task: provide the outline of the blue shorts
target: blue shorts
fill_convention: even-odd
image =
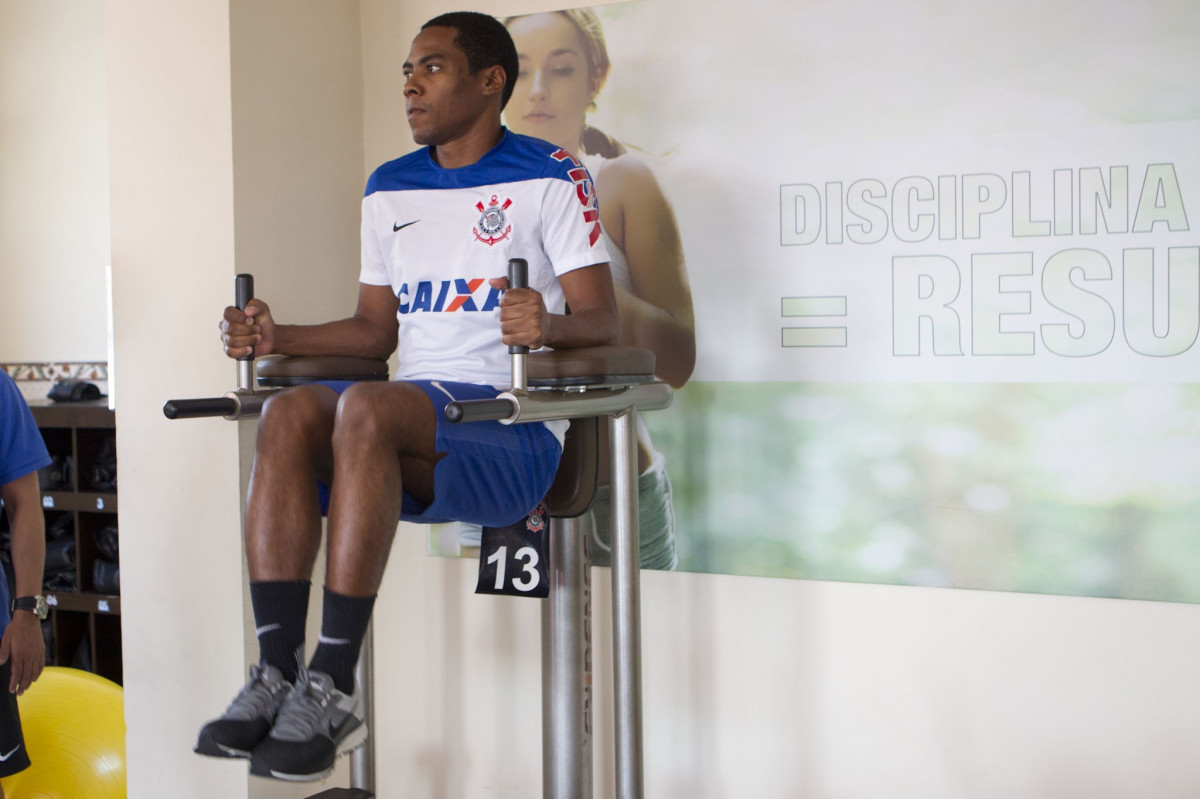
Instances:
[[[562,452],[558,440],[541,422],[505,425],[495,421],[452,423],[445,419],[444,408],[451,400],[492,399],[502,393],[494,387],[447,381],[413,380],[408,382],[422,389],[432,401],[437,419],[436,451],[447,454],[435,464],[433,502],[427,505],[405,492],[403,498],[401,519],[423,525],[459,521],[493,527],[511,524],[526,516],[545,496],[553,482]],[[327,513],[329,496],[328,486],[318,483],[322,512]],[[349,381],[320,381],[340,394],[353,383]]]
[[[0,666],[0,682],[3,686],[2,696],[0,696],[0,751],[9,753],[5,761],[0,761],[0,777],[8,777],[29,767],[31,763],[25,746],[16,695],[8,693],[7,687],[11,678],[11,659]]]

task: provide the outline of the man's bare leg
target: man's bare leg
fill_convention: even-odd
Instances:
[[[248,757],[268,735],[301,667],[312,569],[320,539],[320,513],[316,487],[317,477],[329,481],[332,470],[332,431],[338,399],[337,393],[324,386],[306,386],[275,395],[266,403],[260,423],[247,507],[245,538],[251,577],[250,589],[261,659],[251,670],[250,679],[223,716],[203,726],[195,751],[218,757]]]
[[[265,405],[259,427],[254,464],[247,498],[246,545],[251,581],[310,579],[320,541],[321,517],[316,485],[318,478],[329,484],[333,470],[332,438],[339,397],[336,392],[327,387],[314,385],[297,388],[271,397]]]
[[[316,482],[319,478],[328,484],[332,474],[332,437],[338,394],[326,386],[304,386],[275,395],[266,402],[259,427],[254,465],[247,499],[246,542],[250,576],[250,590],[262,663],[277,667],[285,680],[292,682],[304,660],[305,633],[312,570],[320,543],[321,517]]]
[[[369,596],[378,592],[401,511],[403,490],[427,503],[433,500],[434,465],[440,458],[435,446],[436,420],[432,403],[422,389],[404,382],[355,384],[342,395],[333,436],[334,462],[333,492],[329,514],[326,586],[332,591],[351,596]]]
[[[338,690],[348,695],[354,691],[354,670],[399,521],[405,491],[428,503],[433,499],[433,469],[439,457],[435,448],[436,422],[434,407],[423,390],[405,382],[355,384],[344,392],[339,403],[333,434],[334,472],[329,517],[321,638],[311,660],[311,670],[330,675]]]

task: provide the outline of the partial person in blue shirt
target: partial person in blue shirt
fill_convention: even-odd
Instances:
[[[0,369],[0,495],[11,532],[11,548],[17,609],[12,609],[7,581],[0,579],[0,683],[6,690],[0,692],[0,778],[25,770],[31,763],[25,750],[16,699],[41,675],[45,662],[45,648],[37,606],[45,607],[41,592],[45,553],[45,529],[37,471],[52,462],[28,405],[11,377]]]

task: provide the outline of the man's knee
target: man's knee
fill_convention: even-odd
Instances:
[[[264,404],[259,425],[259,445],[293,444],[322,439],[327,442],[331,434],[337,402],[336,392],[326,386],[311,385],[294,388],[274,394]]]
[[[334,439],[336,445],[361,446],[366,442],[387,442],[399,447],[436,428],[432,405],[423,391],[415,385],[402,382],[363,382],[351,386],[341,395],[338,405]]]

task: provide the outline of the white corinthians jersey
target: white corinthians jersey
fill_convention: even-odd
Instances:
[[[440,379],[507,387],[511,378],[509,354],[501,341],[498,307],[502,293],[488,286],[488,278],[505,277],[509,258],[524,258],[529,263],[529,286],[541,292],[549,313],[563,313],[566,304],[557,277],[572,270],[608,261],[592,181],[586,169],[572,155],[544,141],[506,131],[501,142],[476,163],[459,169],[442,169],[426,148],[380,166],[368,180],[362,210],[362,284],[390,285],[399,299],[399,379]]]

